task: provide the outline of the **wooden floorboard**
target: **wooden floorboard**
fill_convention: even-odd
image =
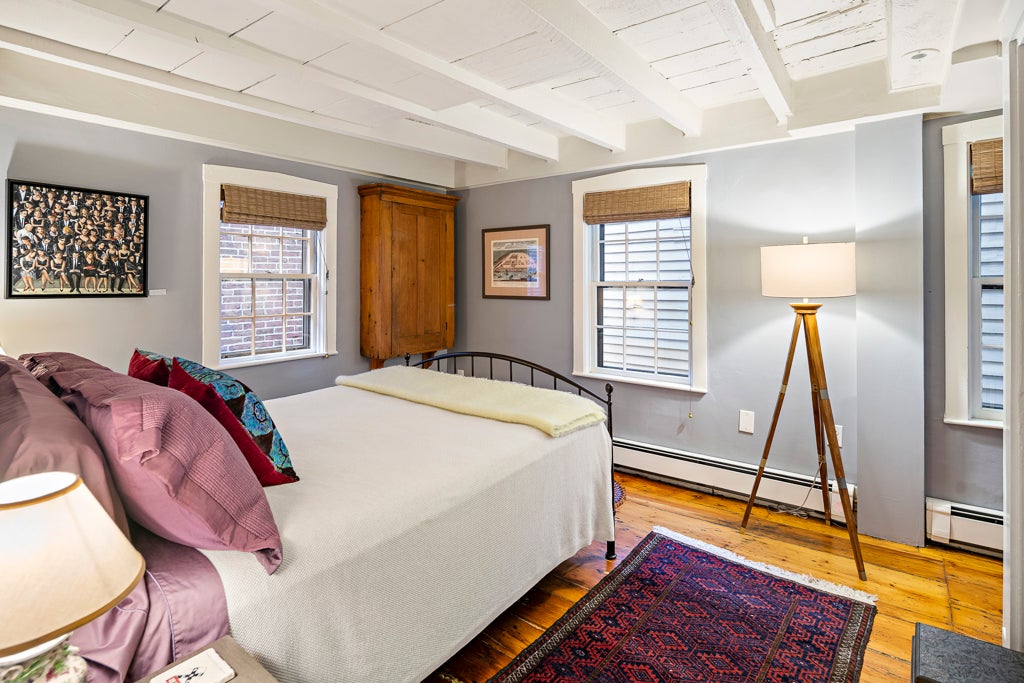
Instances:
[[[739,531],[744,502],[618,472],[616,477],[626,490],[626,498],[616,515],[618,561],[605,561],[603,543],[593,544],[559,566],[426,680],[432,683],[483,683],[540,635],[632,550],[653,526],[661,526],[735,552],[749,558],[836,583],[848,585],[878,596],[878,608],[860,681],[865,683],[909,681],[911,638],[917,620],[998,644],[1001,636],[1002,565],[1000,560],[938,545],[916,548],[865,536],[860,537],[868,580],[859,581],[846,528],[827,526],[821,519],[803,518],[756,506],[746,532]]]

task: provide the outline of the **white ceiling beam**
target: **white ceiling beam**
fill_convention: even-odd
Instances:
[[[750,70],[750,75],[775,115],[779,124],[784,124],[792,114],[792,80],[772,36],[764,30],[757,10],[751,0],[707,0],[708,5],[719,24],[744,63]]]
[[[421,151],[454,159],[502,167],[507,164],[507,150],[502,146],[455,133],[441,137],[436,128],[430,135],[415,127],[395,125],[384,131],[303,110],[243,93],[223,89],[150,67],[5,27],[0,26],[0,47],[30,56],[173,93],[275,119],[376,142]]]
[[[398,178],[440,187],[453,187],[455,162],[432,154],[404,149],[329,132],[228,107],[21,53],[0,49],[0,105],[39,113],[170,138],[384,177]]]
[[[963,8],[963,0],[889,0],[888,7],[889,80],[891,90],[898,90],[933,85],[940,85],[944,82],[950,61],[957,19]]]
[[[609,71],[637,101],[644,103],[661,118],[687,135],[701,135],[703,111],[673,86],[644,59],[617,37],[594,15],[575,0],[519,0],[556,31],[569,40]]]
[[[430,108],[314,67],[304,65],[281,55],[223,34],[207,27],[157,11],[152,6],[132,0],[74,0],[75,5],[102,16],[128,22],[144,30],[156,33],[164,37],[243,58],[268,67],[278,75],[316,82],[348,94],[401,111],[415,118],[460,132],[534,156],[549,160],[557,160],[558,138],[553,135],[505,118],[498,119],[482,111],[478,119],[467,117],[463,111],[452,113],[448,110],[435,111]]]
[[[303,21],[315,20],[320,30],[340,37],[351,38],[381,48],[422,68],[458,83],[497,103],[519,110],[564,132],[612,151],[621,151],[625,146],[626,126],[588,107],[553,93],[549,88],[537,85],[510,90],[444,59],[390,36],[384,31],[334,6],[325,6],[313,0],[254,0],[261,5]]]

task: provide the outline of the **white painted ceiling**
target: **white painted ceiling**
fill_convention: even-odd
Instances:
[[[0,72],[37,65],[39,77],[0,75],[0,103],[29,108],[279,155],[288,135],[296,135],[293,158],[454,187],[641,161],[828,130],[856,121],[915,112],[973,111],[1000,107],[998,37],[1001,0],[366,0],[0,0]],[[380,162],[346,159],[346,141],[355,138],[406,150],[424,163]],[[334,157],[305,150],[297,127],[312,129],[335,150]],[[231,126],[224,117],[219,134],[209,112],[246,112],[245,126]],[[451,172],[424,171],[435,159],[444,160]],[[87,89],[76,73],[100,76]]]

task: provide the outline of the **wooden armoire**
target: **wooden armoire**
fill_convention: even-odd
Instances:
[[[383,183],[359,186],[361,205],[361,354],[371,359],[371,369],[382,367],[386,359],[407,354],[423,354],[428,357],[438,350],[450,348],[454,340],[454,208],[460,198]]]

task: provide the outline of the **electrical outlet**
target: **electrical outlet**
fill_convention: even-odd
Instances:
[[[741,433],[753,434],[754,430],[754,422],[755,414],[753,411],[741,410],[739,412],[739,424],[738,428]]]
[[[836,436],[839,448],[843,447],[843,425],[835,425],[836,431]]]
[[[458,369],[457,371],[457,375],[462,376],[466,375],[465,374],[465,371],[462,369]]]

